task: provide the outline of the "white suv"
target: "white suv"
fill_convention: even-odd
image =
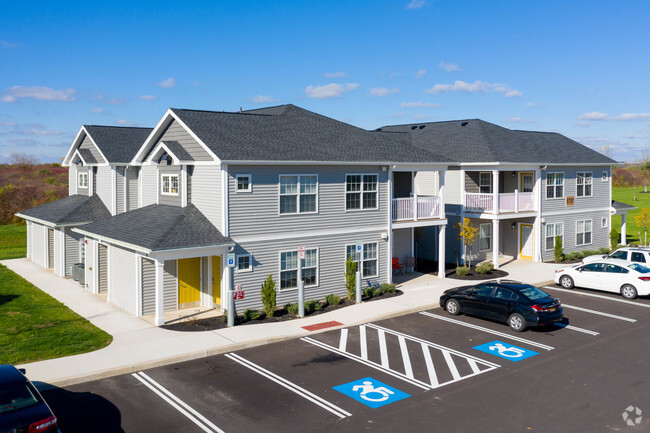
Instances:
[[[645,266],[650,266],[650,248],[636,247],[622,247],[607,255],[596,255],[588,256],[582,259],[582,264],[590,263],[605,258],[618,259],[630,262],[641,263]]]

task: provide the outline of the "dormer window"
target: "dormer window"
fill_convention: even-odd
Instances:
[[[178,195],[179,191],[179,176],[176,174],[162,174],[161,177],[161,194],[168,195]]]
[[[79,172],[78,175],[78,187],[81,188],[88,188],[88,173],[86,172]]]

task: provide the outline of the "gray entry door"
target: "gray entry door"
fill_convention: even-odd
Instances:
[[[108,293],[108,280],[107,257],[107,246],[99,243],[98,248],[98,293]]]

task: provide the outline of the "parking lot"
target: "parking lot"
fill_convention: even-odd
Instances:
[[[440,308],[387,320],[315,334],[302,338],[44,392],[59,420],[63,433],[87,431],[126,432],[248,432],[257,430],[291,432],[318,431],[393,431],[504,432],[648,431],[650,427],[650,388],[647,383],[650,299],[623,300],[620,296],[585,290],[566,291],[554,285],[544,289],[563,300],[565,321],[558,326],[515,333],[506,325],[464,315],[452,317]]]

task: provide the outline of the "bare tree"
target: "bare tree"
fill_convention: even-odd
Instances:
[[[10,159],[12,164],[21,165],[31,166],[39,164],[38,158],[34,155],[24,153],[20,152],[12,152],[10,155]]]

